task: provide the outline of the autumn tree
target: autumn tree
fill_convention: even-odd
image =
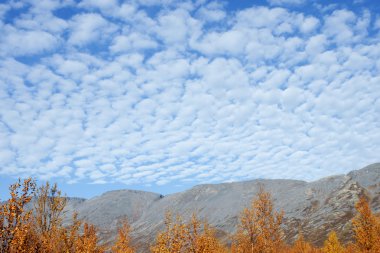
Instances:
[[[72,217],[72,219],[71,225],[69,225],[66,229],[62,229],[59,234],[59,240],[61,243],[61,248],[63,252],[67,253],[71,253],[76,252],[76,247],[79,240],[80,234],[80,230],[82,223],[78,218],[78,215],[75,211]]]
[[[339,240],[335,231],[333,231],[329,233],[328,237],[324,243],[324,247],[322,248],[322,252],[325,253],[342,253],[346,252],[345,248],[343,247],[339,241]]]
[[[76,213],[74,213],[71,226],[64,227],[62,223],[64,213],[64,209],[66,205],[67,198],[62,195],[56,184],[51,185],[47,182],[46,184],[41,186],[36,190],[35,195],[33,222],[32,230],[39,240],[35,242],[37,248],[36,252],[57,253],[63,252],[72,253],[78,252],[95,253],[104,252],[104,247],[100,246],[98,242],[97,231],[93,225],[79,221]]]
[[[227,251],[216,238],[214,230],[209,225],[206,221],[200,221],[194,213],[189,223],[185,223],[179,215],[176,218],[174,222],[172,215],[169,211],[166,215],[165,224],[165,230],[158,234],[155,245],[151,247],[151,253],[180,253],[184,252],[195,253],[221,253]]]
[[[308,242],[305,239],[302,232],[300,232],[297,237],[297,239],[292,246],[288,252],[291,253],[315,253],[319,251],[315,248]]]
[[[352,221],[353,225],[353,229],[355,234],[355,248],[361,252],[380,252],[380,223],[379,218],[376,217],[372,212],[368,202],[365,197],[361,197],[359,201],[357,202],[355,206],[358,213],[357,214]]]
[[[240,223],[235,236],[232,251],[238,253],[254,253],[258,252],[263,253],[267,253],[278,252],[283,246],[283,233],[281,227],[283,217],[283,213],[274,211],[273,205],[270,193],[266,192],[261,186],[258,195],[252,202],[250,208],[245,208],[240,215]]]
[[[58,188],[56,184],[51,186],[47,181],[46,184],[41,186],[36,190],[35,195],[33,218],[34,227],[33,225],[34,233],[39,237],[38,247],[39,245],[39,251],[46,252],[61,252],[64,241],[62,237],[65,233],[64,231],[65,229],[62,224],[63,215],[63,211],[66,205],[66,198],[62,196],[61,192]]]
[[[151,248],[151,253],[178,253],[182,252],[185,246],[186,230],[186,226],[180,216],[177,216],[175,221],[173,221],[173,217],[171,212],[167,212],[165,218],[164,225],[165,223],[165,230],[161,232],[157,235],[156,242]]]
[[[56,185],[51,186],[47,183],[36,190],[36,182],[30,179],[25,179],[21,184],[21,180],[10,186],[10,199],[0,205],[0,253],[59,253],[63,252],[68,253],[75,253],[79,252],[96,253],[104,252],[104,248],[98,245],[98,239],[96,233],[95,227],[85,223],[82,227],[82,222],[78,220],[76,213],[73,217],[73,224],[67,228],[62,225],[63,212],[66,202],[66,198],[62,197]],[[83,226],[83,231],[80,230]]]
[[[131,246],[130,231],[131,229],[127,219],[124,219],[122,223],[122,225],[118,230],[118,236],[113,247],[112,248],[112,252],[115,253],[134,253],[134,249]]]
[[[17,183],[11,185],[9,189],[10,191],[10,200],[0,205],[0,252],[24,252],[28,246],[28,233],[30,226],[31,210],[27,210],[27,206],[32,199],[33,194],[35,190],[35,183],[30,177],[22,182],[20,178]]]
[[[353,242],[349,242],[346,246],[345,249],[345,253],[358,253],[358,251],[355,244]]]
[[[98,242],[97,232],[95,226],[91,224],[85,223],[84,224],[84,229],[83,234],[82,234],[77,238],[74,252],[91,253],[100,253],[104,252],[104,247],[99,245]]]
[[[206,221],[200,221],[194,213],[191,219],[187,225],[186,234],[186,238],[188,250],[185,252],[198,253],[221,253],[225,251],[225,249],[217,239],[215,236],[215,231],[209,225]]]
[[[38,188],[35,194],[36,200],[34,204],[34,218],[36,225],[36,229],[42,234],[46,233],[50,231],[55,227],[62,227],[63,211],[66,205],[66,198],[62,196],[61,191],[57,189],[57,184],[54,184],[52,187],[47,181],[46,184]]]

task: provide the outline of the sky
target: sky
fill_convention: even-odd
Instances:
[[[171,194],[198,184],[230,182],[261,178],[281,178],[311,181],[327,176],[345,173],[379,161],[380,147],[380,8],[378,0],[264,0],[218,1],[196,0],[132,0],[128,1],[112,0],[12,0],[0,2],[0,195],[3,199],[9,185],[19,178],[33,177],[41,183],[46,181],[55,182],[68,196],[92,197],[106,191],[123,188],[136,189]]]

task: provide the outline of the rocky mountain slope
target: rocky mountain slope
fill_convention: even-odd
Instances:
[[[78,211],[80,217],[99,227],[103,241],[112,240],[116,234],[117,227],[121,219],[127,217],[133,229],[132,236],[135,244],[141,247],[142,252],[145,252],[143,245],[148,246],[154,241],[156,233],[163,228],[164,213],[168,210],[189,218],[194,211],[201,218],[206,218],[209,223],[216,228],[221,239],[228,241],[228,236],[236,230],[239,214],[243,208],[249,205],[261,186],[271,193],[277,210],[285,210],[285,227],[288,241],[294,240],[299,230],[303,231],[304,237],[319,246],[325,239],[329,231],[333,229],[346,241],[351,238],[350,221],[355,214],[354,206],[360,196],[365,195],[370,198],[372,207],[376,212],[380,212],[380,162],[344,175],[333,176],[310,182],[295,180],[255,180],[243,182],[216,184],[198,185],[186,191],[164,196],[154,193],[140,191],[126,190],[112,191],[88,200],[75,199],[70,201],[67,208],[67,223],[73,211]]]

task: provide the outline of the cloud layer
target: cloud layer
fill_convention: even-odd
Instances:
[[[12,1],[0,5],[0,91],[0,174],[10,176],[35,176],[41,179],[63,178],[69,182],[113,183],[155,185],[234,181],[250,178],[291,178],[311,180],[324,176],[348,171],[379,160],[380,148],[380,34],[379,15],[364,8],[353,10],[336,6],[326,9],[314,4],[314,14],[307,14],[302,11],[275,7],[277,5],[299,5],[304,1],[272,0],[268,6],[253,6],[231,12],[227,4],[204,1],[172,1],[138,0],[129,2],[88,0],[77,3],[71,0],[51,1]]]

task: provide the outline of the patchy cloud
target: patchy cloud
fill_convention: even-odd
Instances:
[[[251,6],[231,11],[225,3],[202,1],[135,1],[128,3],[88,0],[77,3],[70,1],[53,2],[49,1],[12,2],[0,5],[1,28],[0,54],[0,174],[7,176],[35,176],[42,179],[64,178],[67,182],[114,183],[149,185],[174,185],[232,181],[253,178],[293,178],[311,180],[324,176],[349,171],[376,161],[380,152],[379,114],[380,110],[380,47],[378,14],[365,9],[359,10],[334,6],[330,12],[313,7],[313,13],[287,7],[301,4],[305,1],[271,1],[269,6]]]
[[[299,5],[303,4],[308,1],[302,0],[267,0],[270,5]]]

